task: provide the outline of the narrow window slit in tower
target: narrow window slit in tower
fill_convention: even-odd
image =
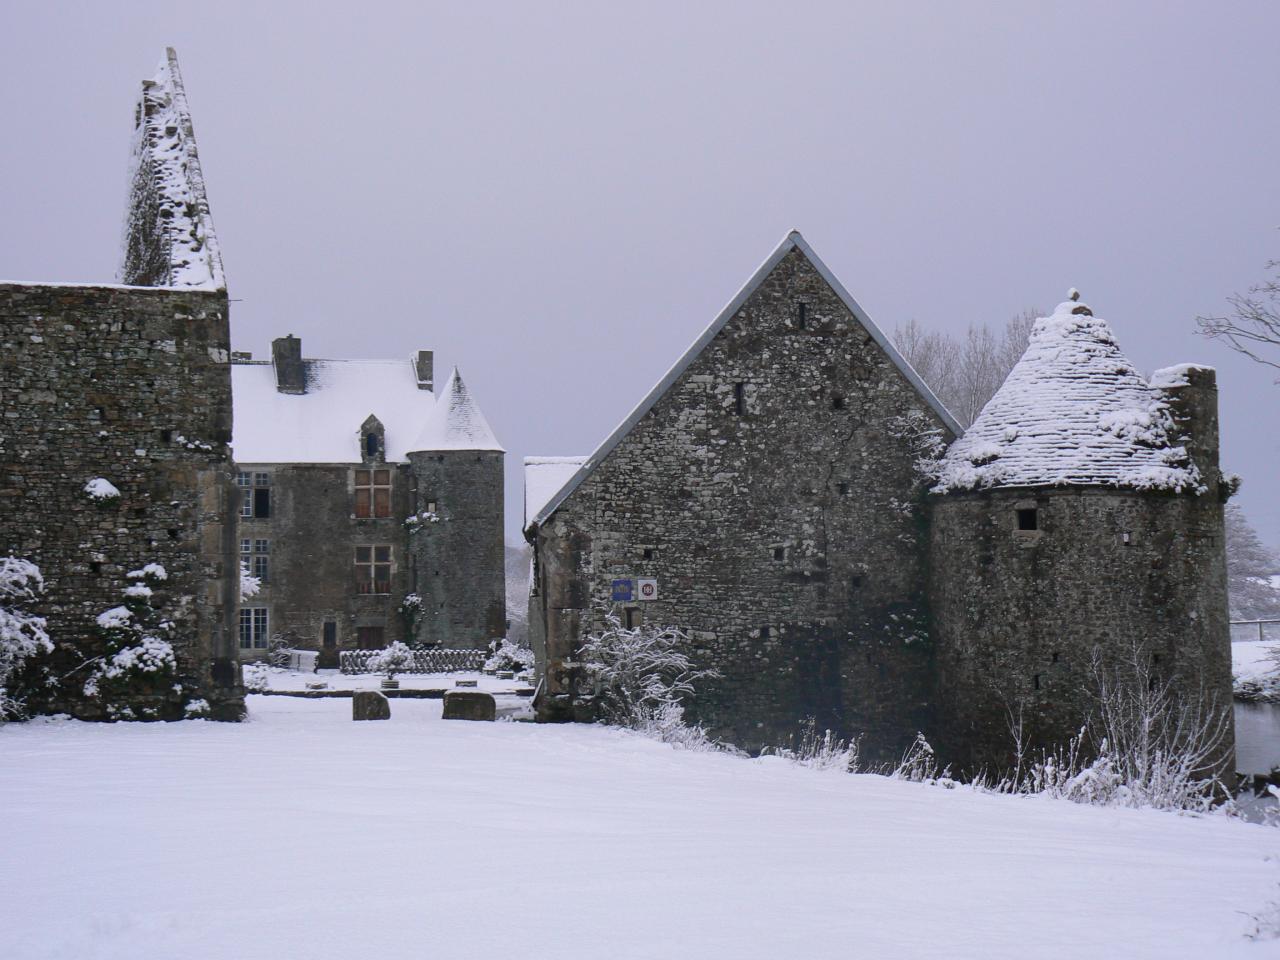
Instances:
[[[785,558],[785,547],[775,547],[773,550],[773,559],[776,561],[783,561]]]
[[[1033,676],[1033,685],[1035,690],[1041,689],[1041,681],[1040,676],[1041,675],[1037,674]]]
[[[807,303],[802,301],[797,304],[797,328],[802,330],[807,328]]]
[[[771,635],[771,628],[768,626],[764,626],[760,628],[760,639],[766,640],[770,639]]]
[[[734,384],[734,406],[736,415],[741,416],[745,415],[746,411],[745,392],[745,383],[739,382]]]

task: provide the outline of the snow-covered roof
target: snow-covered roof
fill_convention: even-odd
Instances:
[[[532,456],[524,458],[524,520],[526,528],[530,522],[588,459],[584,456],[560,457]]]
[[[909,381],[954,435],[959,436],[965,431],[891,341],[874,322],[796,230],[792,230],[703,332],[622,422],[584,462],[580,467],[535,515],[530,523],[542,524],[649,411],[727,324],[784,257],[796,249],[804,255],[844,305]]]
[[[942,459],[935,492],[989,488],[1076,485],[1200,491],[1202,487],[1198,471],[1189,460],[1162,392],[1143,379],[1119,349],[1109,324],[1074,299],[1060,304],[1051,316],[1036,321],[1023,357],[962,438],[955,441]],[[1160,384],[1177,378],[1173,371]]]
[[[470,450],[503,451],[483,414],[469,392],[455,366],[431,414],[417,437],[413,450]]]
[[[139,179],[148,181],[155,203],[132,211],[132,216],[154,213],[156,220],[145,224],[126,224],[126,231],[158,232],[168,254],[168,275],[157,285],[214,289],[225,288],[222,260],[211,217],[190,114],[175,51],[168,47],[153,79],[143,82],[133,143],[130,180],[136,191]],[[128,262],[120,270],[121,279],[132,280]]]
[[[238,463],[357,463],[361,461],[360,427],[372,413],[384,426],[385,459],[403,463],[435,406],[432,392],[418,387],[417,372],[413,359],[397,360],[305,360],[306,393],[288,394],[277,391],[275,370],[271,362],[235,362],[231,364],[233,393],[233,456]]]

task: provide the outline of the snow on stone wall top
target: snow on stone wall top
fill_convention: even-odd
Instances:
[[[558,457],[532,456],[524,458],[524,524],[526,529],[531,521],[587,460],[587,456]]]
[[[472,450],[499,451],[503,450],[482,413],[461,378],[455,366],[450,377],[425,425],[411,450]]]
[[[361,426],[372,413],[384,426],[385,460],[402,463],[435,405],[431,391],[418,388],[416,366],[411,359],[397,360],[305,360],[306,392],[298,395],[277,392],[275,370],[271,362],[238,362],[231,364],[234,408],[233,453],[237,463],[361,463]]]
[[[950,447],[941,462],[934,493],[987,488],[1076,485],[1202,491],[1201,477],[1179,441],[1177,428],[1160,391],[1145,381],[1121,352],[1106,321],[1093,316],[1086,305],[1070,300],[1059,305],[1050,317],[1036,320],[1026,352],[967,432]]]
[[[122,282],[135,285],[219,289],[226,288],[220,251],[213,227],[189,111],[175,52],[169,47],[152,80],[144,81],[136,112],[131,164],[129,208],[126,217],[123,257],[119,275]]]

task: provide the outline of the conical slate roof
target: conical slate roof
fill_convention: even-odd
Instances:
[[[483,414],[469,393],[455,366],[449,379],[430,414],[418,439],[410,449],[417,451],[448,450],[470,450],[503,451]]]
[[[987,488],[1079,485],[1201,491],[1200,473],[1188,459],[1162,393],[1145,381],[1119,349],[1109,325],[1076,300],[1072,299],[1059,305],[1051,316],[1035,321],[1027,351],[966,433],[951,446],[942,460],[934,493]]]

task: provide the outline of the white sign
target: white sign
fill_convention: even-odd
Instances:
[[[655,579],[638,579],[638,595],[640,600],[654,600],[658,599],[658,581]]]

